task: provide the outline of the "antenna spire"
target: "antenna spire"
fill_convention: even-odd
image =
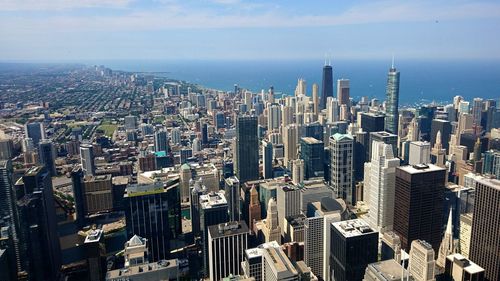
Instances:
[[[332,60],[331,55],[330,53],[328,65],[331,66],[331,58]]]
[[[328,54],[326,52],[325,54],[325,58],[324,56],[325,60],[324,64],[326,67],[327,63],[327,58]]]
[[[392,54],[392,61],[391,68],[395,69],[394,68],[394,54]]]

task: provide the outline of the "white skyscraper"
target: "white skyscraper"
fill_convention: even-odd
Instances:
[[[292,160],[297,159],[298,139],[299,129],[297,125],[293,124],[286,126],[283,130],[284,158],[284,164],[289,167],[290,163],[288,163]]]
[[[294,184],[299,184],[303,182],[304,180],[304,160],[302,159],[296,159],[292,161],[292,180]]]
[[[409,264],[408,268],[415,281],[435,281],[435,269],[434,250],[430,244],[422,240],[415,240],[411,243],[411,247],[409,255]]]
[[[270,131],[274,129],[279,129],[279,128],[281,124],[282,114],[280,106],[276,104],[273,104],[268,107],[268,115],[267,126],[269,131]]]
[[[278,223],[280,227],[282,232],[283,232],[285,228],[285,224],[284,222],[287,217],[291,216],[300,215],[300,190],[297,186],[293,185],[286,185],[284,186],[278,186],[276,190],[277,196],[278,219]]]
[[[339,121],[339,105],[338,100],[334,98],[328,97],[327,104],[327,118],[329,122],[334,122]]]
[[[409,147],[409,164],[411,165],[422,164],[429,164],[430,162],[430,157],[431,145],[429,142],[417,141],[411,141]]]
[[[369,207],[369,216],[365,219],[371,227],[383,233],[389,230],[392,230],[394,215],[395,181],[395,171],[401,161],[393,155],[392,146],[375,140],[372,144],[372,151],[371,162],[365,164],[364,180],[365,200]]]

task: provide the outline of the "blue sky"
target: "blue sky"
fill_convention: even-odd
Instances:
[[[0,0],[0,60],[44,60],[162,59],[319,59],[329,52],[334,58],[385,59],[394,54],[401,59],[500,59],[500,1],[466,0],[448,1],[432,0],[410,1],[391,0],[381,1],[342,0],[286,1],[204,0],[198,1],[178,0]]]

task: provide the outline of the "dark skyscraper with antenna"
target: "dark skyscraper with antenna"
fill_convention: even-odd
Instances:
[[[385,129],[386,131],[394,134],[398,134],[398,123],[399,115],[398,111],[399,101],[399,88],[400,74],[394,66],[394,60],[393,58],[391,67],[388,74],[386,90],[386,106]]]
[[[325,109],[326,107],[326,101],[328,97],[333,97],[333,72],[332,68],[331,63],[325,61],[325,64],[323,68],[322,88],[321,89],[320,109]]]

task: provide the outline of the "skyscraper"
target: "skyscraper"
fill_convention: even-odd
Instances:
[[[25,137],[27,138],[31,138],[33,141],[34,146],[37,147],[40,141],[40,140],[45,139],[45,131],[42,123],[36,122],[32,122],[34,123],[27,123],[25,126]]]
[[[369,264],[377,261],[378,249],[378,233],[370,228],[366,222],[360,219],[352,220],[331,223],[330,266],[333,273],[332,277],[337,281],[362,281],[366,268]]]
[[[415,240],[411,242],[411,249],[409,252],[409,266],[408,264],[409,271],[416,281],[435,281],[435,255],[433,247],[430,244],[423,240]]]
[[[426,164],[430,163],[430,153],[431,149],[430,144],[429,142],[417,141],[412,141],[409,145],[409,158],[408,163],[411,165],[422,164]]]
[[[168,136],[166,131],[164,130],[160,130],[154,133],[154,141],[155,151],[158,152],[162,151],[167,152],[168,152]]]
[[[290,168],[290,162],[293,160],[297,159],[297,154],[299,129],[297,125],[296,124],[292,124],[283,128],[283,132],[284,154],[284,164],[288,167]]]
[[[0,160],[8,160],[12,158],[13,154],[14,146],[13,148],[13,143],[12,139],[8,138],[9,139],[0,139]]]
[[[398,134],[398,122],[399,114],[398,110],[399,104],[399,92],[400,76],[400,72],[395,69],[393,61],[391,68],[388,73],[386,91],[386,109],[385,126],[385,130],[393,134]]]
[[[319,95],[319,87],[315,82],[312,86],[312,90],[313,106],[313,112],[315,116],[315,120],[317,120],[317,116],[319,112],[319,100],[320,102]]]
[[[16,184],[16,190],[18,190],[18,197],[17,206],[19,214],[20,230],[20,239],[23,245],[22,247],[26,254],[23,258],[23,266],[31,277],[37,280],[57,280],[60,274],[61,258],[61,251],[57,229],[56,215],[56,211],[51,178],[49,173],[44,166],[34,166],[28,170]]]
[[[290,260],[279,246],[277,247],[267,247],[262,249],[262,280],[281,280],[298,281],[299,279],[297,271],[293,265]]]
[[[255,180],[259,178],[259,148],[257,130],[257,117],[253,116],[240,116],[237,121],[236,130],[236,157],[237,163],[236,172],[237,176],[241,183],[251,180]]]
[[[94,157],[93,146],[91,143],[85,142],[87,143],[81,143],[80,146],[80,153],[82,169],[85,175],[95,175],[95,170]]]
[[[367,204],[369,208],[369,215],[366,220],[371,227],[378,230],[382,233],[392,229],[394,217],[395,179],[395,175],[396,167],[399,167],[400,160],[394,156],[391,145],[382,142],[374,141],[373,145],[371,162],[365,163],[364,182],[364,200]]]
[[[353,181],[353,150],[354,142],[353,137],[347,134],[341,134],[337,133],[330,137],[331,161],[331,184],[334,189],[335,197],[344,199],[348,204],[355,205],[356,203],[355,194],[353,190],[354,186]]]
[[[262,147],[263,163],[263,175],[264,179],[274,178],[273,177],[273,146],[271,142],[263,141],[261,147]]]
[[[209,277],[211,281],[217,281],[232,274],[233,275],[239,275],[241,272],[241,264],[244,259],[244,254],[248,246],[248,239],[249,229],[244,221],[230,221],[232,222],[223,223],[216,225],[208,226],[208,233],[209,269]]]
[[[301,159],[304,160],[305,180],[313,177],[324,177],[324,146],[323,142],[311,137],[305,137],[301,139],[300,146],[301,144],[300,153]]]
[[[444,191],[445,187],[446,170],[431,164],[420,164],[418,165],[400,167],[396,168],[396,192],[394,210],[394,232],[400,236],[401,240],[402,249],[409,251],[412,241],[419,239],[424,240],[431,244],[437,253],[441,241],[442,227]]]
[[[225,193],[228,204],[229,221],[240,221],[240,183],[237,177],[233,177],[225,178]]]
[[[330,64],[326,64],[326,61],[325,64],[323,68],[323,74],[321,92],[320,106],[319,109],[321,110],[326,108],[326,102],[328,97],[333,97],[333,72],[332,67]]]
[[[282,235],[285,228],[284,221],[287,217],[296,215],[300,214],[300,189],[293,185],[286,185],[277,187],[277,205],[278,223],[281,229]]]
[[[279,129],[280,126],[282,121],[281,120],[281,114],[282,114],[280,105],[276,104],[273,104],[268,107],[268,113],[267,128],[269,131],[275,129]]]
[[[56,170],[55,163],[56,152],[53,144],[51,140],[42,140],[39,144],[39,154],[40,162],[44,165],[51,176],[56,176],[57,174]]]
[[[448,151],[450,138],[452,129],[451,123],[449,121],[438,119],[433,119],[431,125],[431,147],[434,147],[439,132],[441,137],[441,141],[442,147]]]
[[[476,185],[476,193],[473,216],[472,223],[472,233],[470,243],[470,259],[485,269],[485,280],[491,281],[500,279],[500,259],[498,255],[500,252],[500,228],[498,224],[500,221],[500,213],[499,209],[500,203],[500,180],[494,179],[479,179]]]
[[[340,105],[345,105],[350,108],[350,96],[349,79],[339,79],[337,82],[337,98]]]
[[[157,261],[168,258],[170,251],[170,242],[178,237],[181,232],[180,203],[180,197],[177,185],[169,188],[165,189],[162,182],[158,182],[153,184],[144,184],[128,185],[125,196],[125,213],[127,232],[128,238],[137,235],[145,238],[149,241],[150,257],[150,261]]]

